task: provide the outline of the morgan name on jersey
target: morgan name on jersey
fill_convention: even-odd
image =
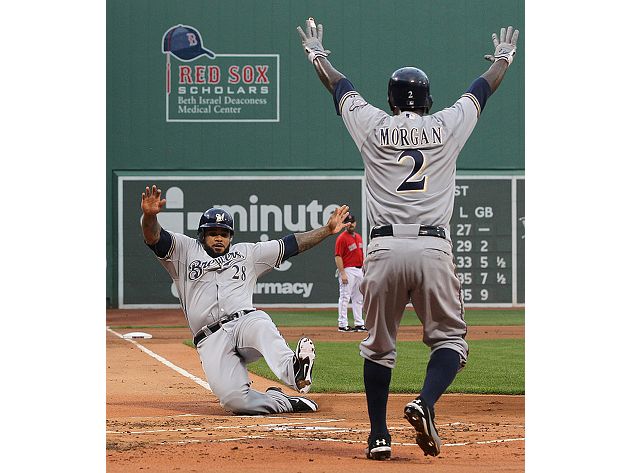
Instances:
[[[432,127],[428,130],[424,128],[413,127],[409,128],[387,127],[379,128],[379,136],[380,146],[393,146],[399,148],[415,148],[428,145],[429,146],[442,145],[442,127]]]

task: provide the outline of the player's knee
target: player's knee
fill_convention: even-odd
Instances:
[[[468,355],[469,350],[468,345],[464,339],[459,340],[450,340],[446,342],[441,342],[434,344],[431,348],[432,353],[440,349],[449,349],[455,352],[459,355],[459,359],[460,363],[459,370],[460,371],[466,366]]]
[[[247,395],[239,391],[233,391],[222,397],[220,401],[222,406],[227,410],[235,414],[244,415],[251,414],[255,414],[258,412],[252,411],[251,407],[247,401]]]
[[[384,348],[379,349],[375,349],[376,347],[367,346],[363,340],[359,346],[360,351],[360,355],[364,358],[375,363],[380,364],[389,368],[394,368],[396,363],[396,352],[393,348],[391,349]]]

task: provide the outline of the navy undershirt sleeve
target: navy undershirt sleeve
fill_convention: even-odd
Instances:
[[[161,228],[160,233],[160,237],[157,243],[153,245],[150,245],[145,242],[147,245],[158,257],[163,258],[166,256],[171,247],[172,243],[172,235],[167,231]]]
[[[479,103],[480,107],[480,111],[482,111],[485,105],[487,100],[492,93],[490,86],[484,78],[480,77],[473,82],[466,92],[471,94],[475,96]]]
[[[298,244],[296,238],[294,234],[289,235],[285,236],[281,239],[284,243],[284,254],[281,261],[284,261],[293,256],[297,255],[299,251],[298,250]]]
[[[341,115],[341,112],[339,108],[339,103],[341,99],[346,93],[350,91],[354,91],[355,89],[352,83],[348,79],[344,78],[339,81],[336,86],[333,96],[335,108],[337,115]]]

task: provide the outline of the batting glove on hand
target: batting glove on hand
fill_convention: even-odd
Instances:
[[[305,31],[301,27],[297,26],[297,30],[301,38],[303,47],[306,54],[312,64],[317,57],[327,57],[330,53],[330,51],[324,49],[322,44],[323,30],[323,24],[316,25],[313,18],[309,18],[306,22]]]
[[[500,36],[498,39],[496,33],[491,34],[495,51],[493,55],[485,55],[484,58],[492,62],[499,60],[505,60],[510,66],[516,51],[516,45],[519,34],[519,30],[513,30],[512,25],[507,28],[501,28],[500,32]]]

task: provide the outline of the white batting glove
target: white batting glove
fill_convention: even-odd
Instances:
[[[322,44],[323,32],[323,24],[316,25],[313,17],[306,20],[305,32],[300,26],[296,27],[301,38],[303,47],[308,59],[312,64],[316,57],[326,57],[332,52],[324,49]]]
[[[499,60],[505,60],[510,66],[516,51],[516,45],[519,34],[519,30],[515,29],[511,26],[507,28],[501,28],[499,39],[495,33],[492,34],[492,38],[495,51],[493,55],[485,55],[484,58],[492,62]]]

